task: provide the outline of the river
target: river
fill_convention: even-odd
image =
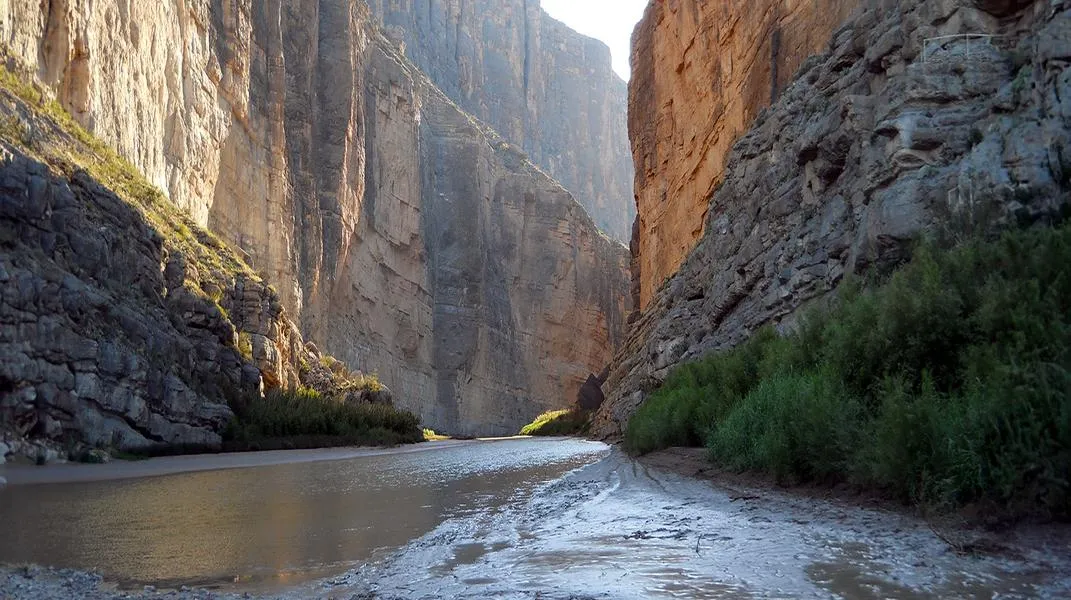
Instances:
[[[512,439],[437,443],[384,451],[326,450],[176,458],[100,466],[72,465],[49,468],[2,468],[11,484],[0,489],[0,562],[25,562],[98,571],[125,588],[196,586],[289,598],[651,598],[839,597],[844,598],[998,598],[1071,597],[1071,548],[1058,539],[1016,545],[1017,551],[982,555],[957,555],[923,523],[909,515],[769,492],[748,495],[645,466],[602,444],[578,440]]]

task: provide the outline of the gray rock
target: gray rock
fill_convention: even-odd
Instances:
[[[604,46],[575,32],[542,11],[538,4],[524,0],[470,0],[465,10],[459,10],[455,0],[427,0],[420,9],[388,0],[369,0],[368,5],[386,28],[390,40],[403,44],[405,53],[452,101],[496,130],[506,142],[523,150],[533,161],[571,192],[603,231],[620,242],[628,241],[636,212],[633,197],[633,172],[625,112],[627,88],[611,68],[610,55]],[[458,33],[483,32],[459,51]]]
[[[883,10],[884,3],[869,3],[842,27],[824,56],[808,61],[798,77],[738,141],[729,154],[723,181],[711,198],[704,235],[674,277],[656,294],[616,357],[606,387],[607,399],[594,420],[595,433],[607,437],[620,436],[631,414],[678,363],[738,345],[764,324],[791,326],[800,310],[829,293],[846,273],[890,269],[907,256],[911,240],[919,234],[960,235],[995,231],[1020,222],[1058,221],[1071,200],[1065,145],[1069,139],[1065,104],[1071,90],[1071,6],[1053,2],[1050,10],[1021,10],[1040,3],[1016,0],[978,0],[968,3],[939,0],[899,1],[899,10]],[[989,33],[993,38],[952,37],[920,54],[921,40],[957,33]]]

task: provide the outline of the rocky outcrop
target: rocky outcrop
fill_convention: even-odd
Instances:
[[[253,268],[278,289],[282,304],[306,338],[359,371],[378,374],[399,406],[420,414],[428,425],[449,433],[510,434],[542,411],[570,401],[588,374],[603,368],[621,331],[627,253],[602,235],[569,194],[495,134],[456,107],[379,33],[365,4],[352,0],[181,2],[49,2],[14,0],[0,5],[0,33],[11,55],[30,66],[74,117],[114,146],[192,216],[241,250]]]
[[[255,368],[247,370],[235,346],[235,329],[213,302],[194,295],[160,269],[168,260],[161,240],[135,210],[82,174],[67,182],[44,165],[5,145],[0,156],[0,229],[3,233],[0,286],[0,420],[18,435],[52,440],[71,439],[93,446],[107,446],[128,450],[158,443],[220,445],[219,433],[231,417],[226,395],[259,389],[260,375]]]
[[[87,447],[145,451],[157,447],[219,449],[223,430],[233,416],[228,403],[260,395],[262,388],[303,384],[311,358],[295,325],[287,317],[275,292],[215,238],[179,214],[112,154],[81,139],[84,133],[65,129],[8,89],[6,80],[0,92],[0,434],[7,451],[47,460],[61,452],[77,454]],[[92,173],[112,174],[111,188]]]
[[[798,77],[734,145],[709,205],[704,206],[705,234],[676,274],[652,298],[615,360],[607,385],[609,392],[595,424],[602,436],[618,436],[633,411],[677,364],[739,343],[765,323],[789,328],[801,309],[831,291],[846,274],[893,266],[905,258],[912,239],[919,235],[963,236],[1002,226],[1056,220],[1068,214],[1071,129],[1071,70],[1071,3],[1061,1],[965,2],[942,0],[872,0],[833,34],[825,53],[804,62]],[[633,141],[642,152],[649,138],[641,136]]]
[[[714,2],[683,0],[676,2],[652,2],[634,34],[632,53],[633,74],[629,86],[629,128],[635,167],[635,191],[639,222],[633,244],[636,260],[637,305],[646,307],[665,280],[673,275],[703,233],[710,196],[723,179],[731,146],[755,121],[756,117],[785,89],[804,60],[824,48],[834,30],[862,0],[807,0],[786,3],[779,0],[725,0]]]
[[[387,34],[421,70],[461,108],[492,126],[506,141],[522,148],[538,165],[571,192],[606,233],[617,240],[628,241],[634,217],[632,156],[629,152],[626,119],[626,85],[611,69],[610,51],[602,42],[582,36],[544,13],[538,0],[430,0],[420,3],[372,0],[368,3]]]

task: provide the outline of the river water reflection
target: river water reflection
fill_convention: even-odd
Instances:
[[[310,462],[308,453],[298,454],[304,462],[287,462],[287,453],[272,453],[271,464],[128,479],[16,485],[0,489],[0,562],[24,562],[101,571],[107,579],[131,586],[150,584],[161,586],[197,585],[237,589],[270,589],[340,573],[401,546],[435,528],[444,519],[497,510],[510,503],[523,501],[535,487],[607,455],[607,446],[578,440],[554,441],[515,439],[429,446],[422,450]],[[119,467],[151,472],[153,464],[133,463]],[[203,457],[200,463],[219,459]]]

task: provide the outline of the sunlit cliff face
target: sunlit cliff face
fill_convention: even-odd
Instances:
[[[605,435],[618,433],[635,407],[679,363],[740,343],[766,323],[789,327],[805,307],[838,285],[844,275],[900,265],[917,235],[957,236],[1010,223],[1058,219],[1070,167],[1066,118],[1071,109],[1060,92],[1067,83],[1067,13],[1053,12],[1045,2],[1012,3],[1024,11],[990,13],[984,5],[903,0],[890,3],[868,2],[829,38],[826,52],[806,61],[770,108],[757,114],[749,129],[735,139],[708,203],[673,214],[705,217],[705,233],[674,276],[647,290],[647,309],[610,372],[607,399],[596,424]],[[656,124],[631,115],[639,176],[654,194],[679,171],[660,128],[691,112],[674,105],[671,115]],[[658,94],[643,95],[633,80],[632,100],[656,115]],[[653,257],[644,254],[643,228],[640,235],[641,277]],[[660,213],[667,216],[672,202],[693,197],[668,194]],[[680,63],[686,75],[696,68],[700,54]],[[640,29],[669,26],[651,17]],[[711,101],[701,92],[689,109]],[[683,13],[678,22],[688,24],[695,13]],[[696,149],[702,145],[681,143],[678,147]]]

